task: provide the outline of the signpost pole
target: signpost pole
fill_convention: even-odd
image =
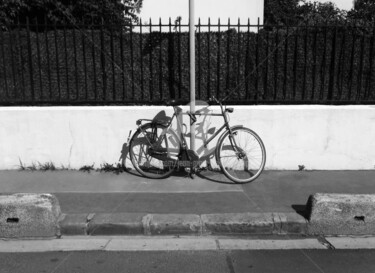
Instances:
[[[189,29],[190,51],[190,111],[192,114],[195,113],[195,26],[194,1],[196,0],[189,0]],[[194,150],[195,152],[195,123],[191,123],[192,122],[191,120],[190,123],[191,124],[190,129],[190,149]]]

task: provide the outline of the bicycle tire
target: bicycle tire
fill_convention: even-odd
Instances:
[[[169,177],[174,170],[175,166],[171,162],[155,158],[148,154],[150,147],[158,141],[160,136],[160,133],[167,129],[168,130],[163,136],[164,139],[161,142],[161,148],[166,150],[169,157],[177,159],[180,149],[180,144],[177,135],[172,129],[160,124],[147,123],[141,126],[132,137],[129,143],[129,153],[131,161],[135,169],[143,176],[148,178],[159,179]],[[156,135],[151,132],[156,129]]]
[[[245,127],[231,128],[232,133],[235,138],[237,149],[246,154],[240,159],[236,154],[231,143],[229,130],[219,140],[219,142],[216,149],[218,149],[216,154],[218,163],[225,176],[236,183],[248,183],[255,180],[260,175],[264,168],[266,160],[266,152],[265,147],[260,137],[253,131]]]

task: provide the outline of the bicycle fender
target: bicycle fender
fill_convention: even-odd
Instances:
[[[227,131],[223,133],[219,138],[217,142],[217,143],[215,151],[215,156],[216,162],[219,166],[218,153],[219,148],[218,146],[221,141],[225,136],[227,133]],[[242,125],[234,125],[236,126],[231,126],[230,129],[233,130],[245,127]]]

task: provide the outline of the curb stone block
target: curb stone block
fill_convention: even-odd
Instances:
[[[307,205],[309,212],[308,234],[313,235],[318,235],[322,234],[327,235],[375,235],[375,195],[365,194],[327,194],[317,193],[309,197]]]
[[[87,235],[87,230],[88,220],[87,218],[88,214],[68,214],[63,216],[65,217],[59,221],[60,228],[62,236],[63,235]]]
[[[61,213],[60,205],[56,197],[51,194],[39,194],[19,193],[17,194],[0,196],[0,237],[5,238],[52,237],[60,237],[60,232],[58,224],[58,220]]]
[[[201,216],[204,230],[205,232],[215,234],[225,234],[229,233],[234,234],[273,234],[274,228],[274,222],[272,213],[225,213],[223,214],[206,214]]]
[[[136,213],[97,213],[93,218],[88,224],[87,234],[92,235],[144,235],[144,229],[142,221],[144,214]]]
[[[189,214],[152,214],[149,220],[149,231],[151,235],[162,235],[185,234],[192,234],[201,235],[202,231],[201,219],[200,219],[199,215]]]
[[[297,213],[274,213],[275,233],[276,234],[307,234],[307,220],[301,215]]]

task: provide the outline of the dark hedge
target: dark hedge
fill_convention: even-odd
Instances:
[[[172,98],[189,99],[189,52],[188,33],[161,33],[115,32],[95,30],[60,30],[37,33],[18,29],[7,32],[0,32],[0,102],[19,104],[24,101],[37,103],[48,102],[53,104],[75,102],[79,104],[91,103],[110,104],[116,102],[154,104]],[[212,94],[222,99],[228,92],[232,92],[227,101],[244,104],[255,103],[289,103],[293,101],[300,103],[324,103],[341,100],[353,102],[375,100],[375,93],[372,87],[375,81],[374,56],[374,36],[372,31],[365,32],[347,27],[333,28],[302,27],[298,29],[289,28],[270,32],[262,30],[258,33],[229,31],[196,34],[196,89],[197,99],[205,100]]]

